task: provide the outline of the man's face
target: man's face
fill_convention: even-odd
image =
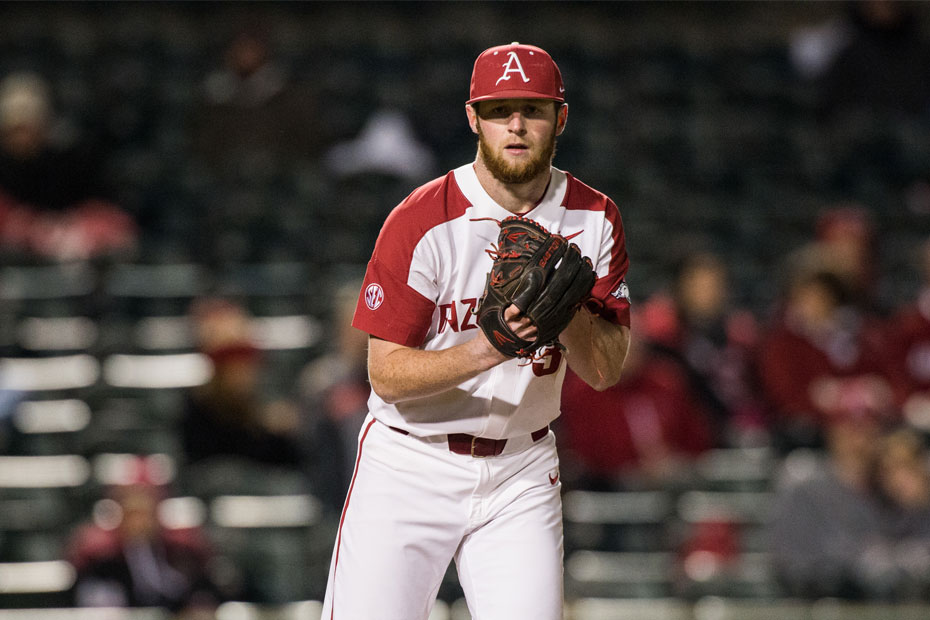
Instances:
[[[555,152],[556,140],[565,124],[565,107],[557,109],[555,102],[535,99],[507,99],[479,102],[468,115],[473,129],[479,136],[479,157],[497,180],[509,184],[520,184],[528,182],[549,170]]]
[[[227,51],[227,64],[242,78],[247,78],[264,66],[268,60],[269,52],[267,45],[260,37],[243,32],[230,45]]]

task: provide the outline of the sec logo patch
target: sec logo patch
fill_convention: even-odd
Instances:
[[[381,306],[384,300],[384,293],[382,287],[376,283],[372,283],[365,289],[365,300],[367,307],[371,310],[375,310]]]

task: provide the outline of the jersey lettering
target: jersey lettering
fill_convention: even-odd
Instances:
[[[478,302],[478,298],[468,298],[460,301],[439,305],[439,315],[437,333],[442,334],[448,327],[454,332],[456,332],[479,328],[476,322],[476,310]],[[462,319],[460,323],[458,318],[459,314],[458,305],[464,306],[461,311]]]
[[[456,305],[455,302],[447,304],[441,304],[439,307],[440,313],[439,320],[438,333],[443,333],[448,325],[455,332],[459,332]]]
[[[510,73],[519,73],[524,83],[531,81],[526,75],[515,51],[510,51],[508,54],[508,61],[503,65],[504,71],[500,78],[495,82],[495,86],[501,81],[510,80]]]
[[[377,310],[382,304],[384,300],[384,291],[380,284],[372,283],[366,288],[365,295],[365,300],[367,307],[371,310]]]
[[[467,309],[465,312],[461,325],[461,332],[470,329],[477,329],[478,326],[476,322],[478,298],[469,298],[461,300],[463,304],[467,305]]]
[[[562,357],[562,351],[555,347],[548,347],[544,353],[533,361],[532,368],[535,376],[543,376],[555,373],[558,369],[560,365]]]

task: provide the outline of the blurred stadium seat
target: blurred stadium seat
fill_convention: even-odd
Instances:
[[[219,496],[212,499],[209,505],[209,527],[213,538],[226,556],[234,560],[244,573],[247,593],[256,600],[269,604],[278,604],[322,595],[328,566],[330,531],[321,520],[322,512],[319,501],[307,494],[283,495],[267,495],[257,496]]]
[[[776,456],[770,447],[757,447],[755,448],[723,448],[710,450],[700,456],[695,465],[696,472],[699,478],[698,486],[709,491],[764,491],[769,490],[777,462]]]
[[[219,607],[216,613],[216,620],[317,620],[321,618],[322,610],[322,602],[309,600],[307,601],[297,601],[283,605],[269,606],[237,601],[223,604]]]
[[[617,552],[578,550],[566,557],[566,592],[574,597],[625,598],[663,598],[673,596],[676,560],[672,552]]]
[[[624,599],[582,598],[571,603],[569,617],[575,620],[693,620],[690,604],[678,599],[671,598],[641,599]]]
[[[125,608],[82,608],[78,609],[62,608],[35,608],[0,610],[0,620],[171,620],[171,615],[167,610],[142,608],[129,609]]]
[[[734,600],[720,597],[708,597],[698,600],[694,605],[694,620],[811,620],[811,609],[809,605],[798,601],[765,600],[761,601]]]
[[[12,432],[8,454],[31,455],[38,456],[75,453],[80,452],[82,434],[91,422],[91,411],[86,401],[79,398],[59,398],[43,399],[37,396],[22,400],[17,404],[12,415]]]
[[[74,567],[62,560],[51,560],[49,561],[17,562],[0,562],[0,608],[11,608],[52,604],[60,606],[68,601],[67,593],[74,583],[75,577]]]
[[[75,577],[69,564],[61,561],[65,542],[71,527],[81,516],[92,486],[90,464],[80,455],[47,456],[0,456],[0,538],[0,608],[62,606],[68,602],[67,592]]]
[[[566,493],[563,499],[566,545],[570,549],[582,548],[621,551],[655,551],[668,550],[672,544],[667,526],[669,519],[675,512],[674,496],[670,491],[606,492],[582,491],[577,490]]]
[[[20,265],[10,265],[0,268],[0,302],[12,307],[22,316],[41,317],[62,317],[85,316],[89,309],[88,304],[97,286],[97,273],[90,265],[83,262],[72,263]]]
[[[172,316],[185,313],[194,299],[206,294],[210,286],[210,270],[203,265],[192,263],[147,264],[129,263],[118,263],[105,273],[103,286],[106,297],[117,316],[122,315],[133,317],[165,315]]]
[[[94,357],[86,354],[74,354],[35,358],[0,358],[0,389],[20,392],[71,393],[94,385],[100,376],[100,365]]]
[[[86,316],[64,316],[60,317],[29,317],[21,320],[17,329],[17,338],[19,346],[26,351],[38,354],[61,354],[67,352],[87,351],[91,349],[97,341],[99,330],[96,322]]]

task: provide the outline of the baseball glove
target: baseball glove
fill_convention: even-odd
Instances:
[[[578,247],[563,236],[551,233],[535,221],[512,215],[501,222],[497,246],[487,251],[495,261],[488,275],[484,293],[478,304],[477,319],[479,325],[492,344],[508,357],[531,358],[536,350],[545,346],[559,346],[558,337],[570,321],[580,306],[588,297],[596,279],[591,260],[582,256]],[[524,340],[511,330],[504,319],[504,310],[512,303],[538,328],[535,340]]]

